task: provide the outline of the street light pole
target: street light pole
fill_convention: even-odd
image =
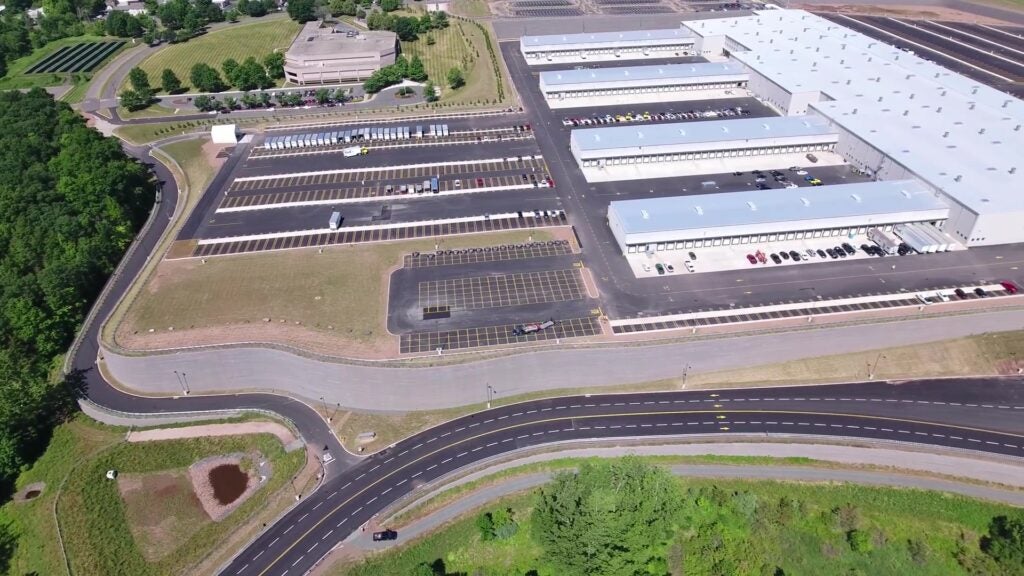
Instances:
[[[877,369],[879,363],[881,359],[885,358],[884,353],[879,353],[873,365],[869,365],[869,370],[868,379],[870,380],[874,379],[875,373]]]
[[[490,409],[491,407],[493,394],[497,391],[490,385],[486,383],[487,395],[487,408]]]
[[[185,373],[183,372],[179,373],[177,370],[173,370],[174,373],[178,382],[182,389],[184,395],[188,395],[189,391],[187,385],[187,380],[185,380]]]
[[[688,380],[688,374],[689,370],[693,367],[690,365],[688,363],[684,369],[683,376],[683,380],[681,388],[681,390],[685,390],[686,385]]]

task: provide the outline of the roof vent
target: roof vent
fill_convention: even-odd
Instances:
[[[857,203],[861,203],[862,201],[861,197],[857,194],[850,194],[850,198],[855,202]]]
[[[682,136],[686,136],[686,131],[683,129],[679,129],[679,134]]]
[[[769,124],[765,123],[763,123],[762,126],[765,130],[770,130],[770,128]]]
[[[699,206],[695,206],[695,210],[697,214],[703,216],[704,213],[702,207],[698,205]]]
[[[911,199],[911,195],[910,192],[905,189],[901,189],[900,191],[903,196],[907,199]]]
[[[962,175],[958,175],[954,177],[954,181],[956,182],[960,182],[962,179]]]
[[[1016,167],[1011,167],[1008,172],[1011,174],[1015,174],[1016,172]]]
[[[639,139],[643,139],[644,137],[643,133],[642,131],[638,131],[637,134],[637,138]]]
[[[806,207],[809,207],[810,205],[810,200],[805,197],[801,197],[800,200],[802,204]]]
[[[985,133],[986,129],[983,127],[984,128],[980,128],[978,134],[981,135]]]
[[[643,209],[640,210],[641,216],[644,220],[648,220],[649,218],[649,214],[647,210]]]
[[[723,133],[728,133],[729,131],[728,127],[726,126],[722,126],[722,129]]]
[[[751,211],[757,211],[757,207],[755,203],[751,201],[748,201],[746,202]]]

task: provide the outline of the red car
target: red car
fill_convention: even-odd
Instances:
[[[484,185],[484,180],[481,178],[477,178],[476,181],[476,185],[479,187],[483,187]]]
[[[756,265],[758,261],[753,254],[748,254],[747,253],[746,258],[750,264],[755,265]]]
[[[1001,281],[1000,283],[1003,288],[1010,294],[1016,294],[1018,291],[1018,287],[1013,283],[1009,281]]]

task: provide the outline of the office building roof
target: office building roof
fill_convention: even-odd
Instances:
[[[880,217],[893,214],[926,213],[927,218],[948,210],[948,205],[933,192],[916,180],[902,180],[833,185],[813,188],[777,189],[616,201],[610,203],[609,210],[613,211],[626,234],[640,234],[743,227],[779,223],[794,223],[793,230],[802,229],[801,223],[841,218],[863,218],[863,226],[875,219],[881,223]]]
[[[816,116],[792,116],[788,117],[746,118],[692,122],[606,127],[573,130],[570,138],[579,151],[594,151],[635,147],[648,147],[721,142],[727,141],[808,137],[812,139],[831,136],[830,140],[834,142],[837,134],[824,119]]]
[[[658,80],[698,78],[708,76],[732,76],[745,79],[750,75],[742,65],[731,62],[672,64],[637,66],[585,68],[569,70],[547,71],[540,73],[540,83],[546,87],[565,86],[585,84],[634,82],[641,86],[644,81]]]
[[[742,46],[731,46],[730,55],[791,93],[820,92],[821,96],[808,107],[867,142],[924,181],[950,195],[976,213],[997,213],[1024,208],[1020,192],[1024,187],[1024,101],[913,55],[914,45],[902,45],[903,50],[802,10],[765,10],[746,17],[683,22],[699,35],[726,35]]]

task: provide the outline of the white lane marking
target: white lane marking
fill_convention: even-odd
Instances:
[[[442,461],[441,464],[445,464],[453,460],[453,458],[449,458],[447,459]]]
[[[313,510],[315,510],[320,507],[323,503],[323,501],[319,501],[316,506],[314,506]]]
[[[341,489],[344,489],[351,485],[352,482],[349,482],[344,485],[343,485]]]
[[[294,526],[295,525],[290,525],[283,533],[283,534],[287,534]]]
[[[255,560],[259,558],[265,551],[266,550],[261,550],[260,552],[255,555],[253,559]]]
[[[478,426],[481,423],[472,423],[466,428],[470,428]]]
[[[333,534],[334,529],[332,529],[322,537],[322,540],[326,540],[331,534]]]
[[[396,482],[396,487],[399,486],[400,486],[408,481],[408,479],[404,479],[397,483]]]
[[[373,502],[378,498],[376,496],[367,501],[367,504],[371,504]]]
[[[457,453],[456,458],[460,458],[468,454],[468,452],[462,452],[458,454]]]
[[[272,547],[279,539],[279,538],[280,537],[276,538],[270,543],[268,547]]]
[[[391,491],[393,487],[390,487],[380,493],[382,497],[384,495]]]
[[[421,472],[423,471],[419,471],[409,477],[411,478],[415,478],[423,473]]]
[[[314,543],[307,551],[307,553],[313,552],[311,551],[320,543]]]
[[[437,467],[436,463],[435,465],[432,465],[425,470],[427,471],[431,470]]]
[[[304,514],[298,519],[298,522],[300,522],[309,515],[308,514],[308,513]]]
[[[456,432],[460,432],[466,429],[464,428],[466,427],[461,427],[453,431]]]
[[[299,563],[304,557],[304,556],[305,555],[301,556],[294,562],[293,561],[292,567],[293,567]]]
[[[245,565],[240,568],[236,574],[240,574],[248,567],[249,563],[246,563]]]
[[[485,445],[487,446],[485,447],[490,447],[498,444],[498,442],[493,442]]]

